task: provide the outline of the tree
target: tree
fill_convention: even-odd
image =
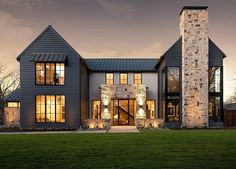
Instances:
[[[19,74],[18,72],[10,71],[6,71],[6,70],[5,66],[1,65],[0,66],[0,124],[3,124],[4,104],[5,106],[4,98],[13,91],[19,88],[20,84]]]
[[[225,105],[226,104],[236,103],[236,89],[231,96],[225,101]]]

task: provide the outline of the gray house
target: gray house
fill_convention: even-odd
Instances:
[[[20,89],[9,96],[6,100],[8,103],[9,107],[20,106],[20,126],[23,128],[78,128],[85,123],[90,127],[96,127],[103,126],[108,124],[113,126],[128,125],[155,125],[162,122],[166,125],[171,124],[176,124],[177,126],[190,128],[195,127],[208,127],[216,123],[222,125],[223,123],[223,60],[226,56],[208,36],[208,12],[206,6],[185,6],[180,13],[180,38],[159,58],[149,59],[145,58],[139,59],[130,58],[124,59],[109,59],[103,58],[89,59],[85,59],[76,51],[57,33],[53,27],[49,25],[17,58],[20,64]],[[15,102],[20,103],[16,105]]]

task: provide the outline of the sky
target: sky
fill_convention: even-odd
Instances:
[[[236,87],[236,56],[236,49],[235,42],[236,32],[234,28],[236,27],[236,1],[234,0],[0,0],[0,65],[5,65],[8,70],[15,71],[19,71],[19,64],[15,58],[50,24],[55,28],[60,35],[84,58],[99,57],[111,57],[158,58],[180,37],[179,28],[179,14],[183,6],[188,5],[207,5],[209,14],[209,36],[220,48],[227,56],[224,60],[224,98],[227,99],[233,92]]]

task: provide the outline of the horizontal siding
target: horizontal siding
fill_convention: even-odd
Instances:
[[[79,56],[66,45],[63,40],[56,35],[52,30],[48,29],[36,43],[30,48],[24,54],[20,59],[20,65],[21,97],[21,127],[25,128],[44,127],[55,127],[78,128],[80,124],[80,89],[80,60]],[[67,61],[65,68],[65,86],[35,86],[35,63],[30,61],[33,52],[52,52],[58,53],[60,52],[68,54]],[[35,96],[40,94],[48,95],[46,94],[62,95],[66,95],[66,124],[35,124]]]

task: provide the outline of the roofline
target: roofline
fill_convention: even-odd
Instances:
[[[181,35],[178,40],[173,43],[166,51],[164,54],[162,54],[160,58],[158,63],[156,64],[155,68],[158,69],[158,68],[163,61],[165,57],[165,56],[170,49],[178,43],[178,42],[182,37]],[[181,41],[181,43],[182,43],[182,42]]]
[[[208,36],[209,41],[211,41],[214,46],[220,51],[223,56],[223,58],[226,58],[227,56],[217,45],[212,41],[214,40],[211,40]]]
[[[157,69],[153,70],[101,70],[89,69],[90,72],[107,73],[111,72],[114,73],[114,72],[117,73],[115,72],[130,73],[134,72],[141,73],[156,73],[157,71]]]
[[[99,60],[159,60],[159,58],[120,58],[114,57],[116,58],[84,58],[84,60],[96,60],[94,59]]]
[[[16,61],[20,61],[20,57],[24,54],[25,54],[27,50],[35,44],[45,33],[48,29],[51,29],[64,43],[74,52],[83,60],[84,58],[70,45],[57,31],[51,26],[53,25],[48,25],[46,29],[38,35],[36,39],[33,40],[30,44],[31,45],[29,45],[18,55],[16,59],[18,60]]]
[[[208,8],[208,6],[184,6],[181,11],[179,15],[181,15],[184,10],[207,10]]]

